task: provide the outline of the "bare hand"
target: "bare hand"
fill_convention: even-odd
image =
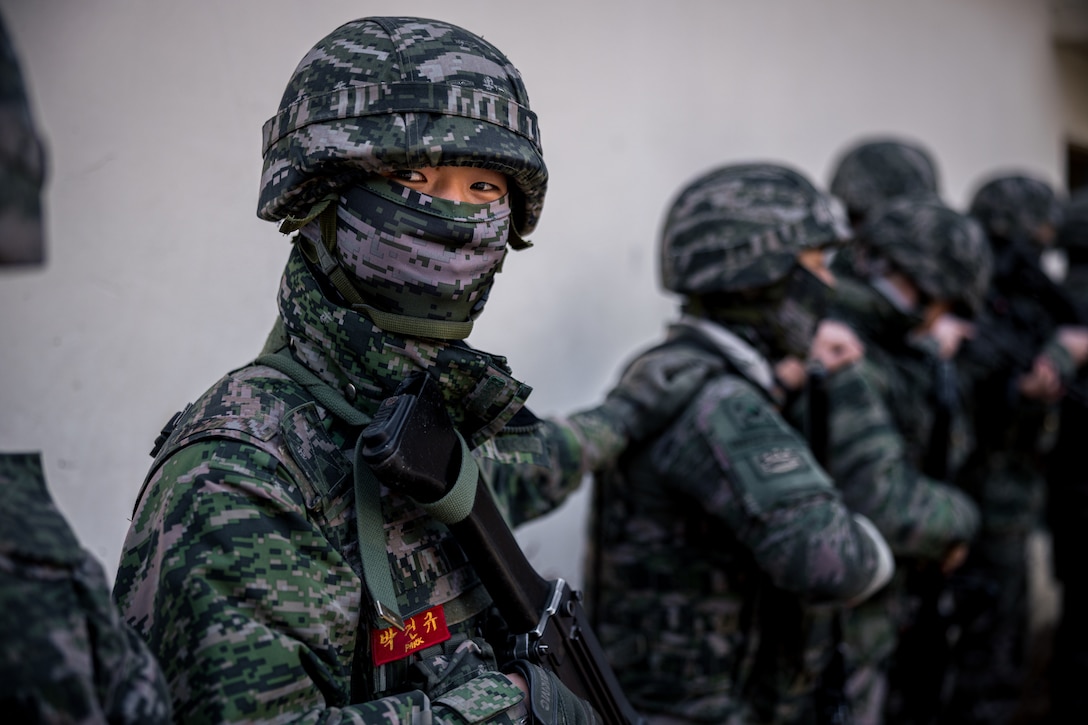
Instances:
[[[952,573],[965,563],[968,555],[969,548],[966,543],[958,543],[947,552],[941,562],[941,570],[943,574],[947,575]]]
[[[804,363],[799,359],[792,356],[788,356],[775,364],[774,368],[776,377],[780,385],[790,391],[796,391],[802,389],[805,385],[807,381],[807,372]]]
[[[831,320],[823,320],[819,324],[811,345],[809,355],[810,359],[821,363],[828,372],[832,372],[857,362],[864,356],[864,345],[853,330],[846,324]]]
[[[1088,359],[1088,327],[1080,326],[1064,326],[1059,328],[1057,334],[1059,343],[1065,348],[1072,358],[1076,367],[1082,366]]]
[[[1054,363],[1046,355],[1039,355],[1034,360],[1032,369],[1021,376],[1018,382],[1018,390],[1025,398],[1051,403],[1060,399],[1062,392],[1062,385],[1059,373]]]
[[[941,359],[948,360],[954,357],[963,341],[974,336],[976,327],[968,321],[950,314],[943,314],[933,320],[925,334],[936,340],[938,347],[938,355]]]
[[[528,694],[529,688],[525,679],[521,674],[514,672],[516,673],[505,673],[505,676],[517,687],[524,693]]]

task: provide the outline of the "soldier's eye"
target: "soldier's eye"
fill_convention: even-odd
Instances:
[[[383,174],[386,178],[390,178],[403,183],[409,183],[413,184],[426,183],[427,180],[423,173],[416,169],[397,169]]]

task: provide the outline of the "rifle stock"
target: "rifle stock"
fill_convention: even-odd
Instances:
[[[529,562],[494,501],[487,483],[479,478],[470,513],[460,520],[446,524],[464,551],[512,633],[502,655],[511,660],[524,659],[551,671],[576,695],[589,702],[606,724],[640,723],[644,722],[627,700],[592,629],[581,603],[582,595],[560,578],[549,580],[541,576]],[[383,406],[363,434],[362,456],[378,477],[419,502],[435,502],[446,494],[450,479],[448,462],[460,446],[440,397],[429,376],[414,373]]]

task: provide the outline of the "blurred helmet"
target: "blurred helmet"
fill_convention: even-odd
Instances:
[[[1083,250],[1088,251],[1088,187],[1073,193],[1066,204],[1058,231],[1056,241],[1057,245],[1069,250]]]
[[[889,202],[875,210],[872,217],[858,231],[859,242],[906,274],[923,293],[935,300],[949,301],[960,307],[959,313],[969,316],[976,314],[981,309],[992,274],[993,262],[991,250],[981,226],[971,217],[958,213],[936,200],[927,198],[904,198]]]
[[[938,194],[938,181],[935,165],[929,153],[919,145],[896,139],[874,139],[851,147],[838,160],[828,190],[843,202],[852,220],[859,223],[878,205],[888,200],[907,195]]]
[[[691,182],[680,192],[668,212],[661,235],[661,273],[664,289],[686,296],[739,292],[767,287],[785,278],[797,264],[797,256],[804,248],[819,248],[847,241],[850,233],[841,204],[817,189],[801,174],[784,166],[767,163],[751,163],[725,166],[709,172]]]
[[[483,167],[505,173],[513,182],[514,226],[517,234],[527,235],[535,228],[542,208],[547,182],[536,116],[532,111],[519,72],[500,50],[476,35],[446,22],[410,17],[369,17],[346,23],[317,43],[298,65],[285,91],[277,114],[264,125],[262,146],[264,161],[257,216],[271,221],[304,216],[315,203],[366,175],[401,169],[443,165]],[[520,241],[511,235],[512,246]]]
[[[970,204],[969,213],[981,222],[985,232],[993,239],[1000,241],[1036,241],[1040,230],[1047,226],[1056,227],[1061,220],[1061,202],[1052,187],[1044,181],[1022,173],[1011,173],[992,177],[978,188]]]
[[[45,173],[44,147],[35,130],[31,115],[24,81],[16,54],[2,19],[0,19],[0,265],[37,265],[44,261],[44,247],[42,195]]]

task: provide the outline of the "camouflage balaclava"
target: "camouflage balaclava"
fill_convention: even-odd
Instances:
[[[1012,243],[1025,244],[1037,255],[1053,241],[1053,234],[1061,219],[1061,202],[1052,187],[1043,180],[1021,173],[1008,173],[994,176],[979,186],[970,203],[969,213],[979,221],[991,241],[999,247]]]
[[[883,138],[864,141],[851,147],[841,155],[835,165],[829,187],[830,193],[842,201],[853,224],[858,225],[879,205],[889,200],[904,196],[937,195],[939,191],[936,168],[930,154],[919,145],[899,139]]]
[[[346,23],[316,44],[300,63],[282,98],[279,113],[264,126],[265,159],[258,214],[262,219],[284,220],[283,231],[302,230],[299,238],[308,259],[329,280],[345,303],[370,318],[378,327],[404,335],[449,339],[467,338],[502,261],[506,242],[518,249],[529,245],[524,239],[535,227],[543,204],[547,180],[536,121],[518,71],[496,47],[464,29],[440,21],[402,17],[372,17]],[[512,184],[508,197],[486,205],[458,203],[413,192],[379,175],[396,170],[445,165],[485,168],[505,174]]]
[[[698,177],[680,192],[668,212],[661,235],[661,271],[663,287],[685,297],[685,309],[690,313],[752,330],[751,342],[771,357],[806,354],[816,323],[823,314],[828,295],[826,285],[797,263],[803,249],[818,249],[844,242],[851,236],[841,206],[793,169],[769,163],[727,165]]]
[[[923,309],[927,301],[945,301],[953,304],[954,313],[966,318],[975,316],[982,307],[991,277],[993,265],[992,254],[981,227],[974,219],[953,210],[931,197],[917,199],[903,198],[882,205],[858,231],[859,247],[866,252],[855,257],[855,271],[886,297],[900,314],[898,334],[904,333],[921,322]],[[914,308],[903,303],[885,276],[893,269],[905,274],[918,289],[924,299]]]
[[[381,177],[368,177],[341,194],[337,211],[335,255],[367,305],[373,306],[369,316],[380,326],[389,316],[466,323],[476,318],[482,310],[494,278],[505,256],[511,221],[509,195],[488,204],[475,204],[431,197]],[[322,243],[320,225],[312,222],[301,229],[301,234],[312,243],[311,249]]]
[[[44,260],[44,245],[42,221],[42,193],[45,165],[43,145],[35,131],[26,91],[18,60],[2,19],[0,19],[0,266],[17,265],[40,265]]]

